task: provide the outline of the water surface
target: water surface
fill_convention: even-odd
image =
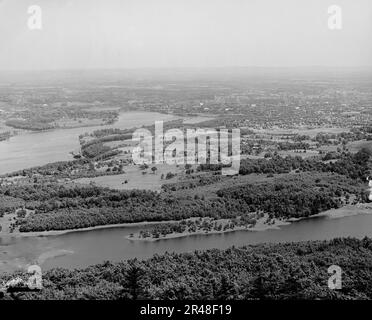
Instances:
[[[58,129],[39,132],[24,132],[5,141],[0,141],[0,174],[16,171],[53,162],[71,160],[73,159],[69,152],[79,150],[79,135],[101,129],[106,128],[118,128],[122,129],[138,127],[144,125],[152,125],[155,121],[162,120],[167,121],[176,119],[175,116],[164,114],[148,112],[126,112],[120,114],[118,121],[114,125],[86,127],[67,129]]]
[[[280,228],[263,231],[239,231],[222,234],[196,235],[152,242],[140,241],[132,241],[125,238],[128,234],[138,232],[142,227],[135,226],[131,227],[112,228],[87,231],[74,232],[56,236],[29,237],[19,238],[14,237],[6,238],[0,238],[0,256],[5,264],[0,265],[0,270],[13,270],[35,262],[43,254],[49,257],[42,264],[43,270],[55,267],[75,268],[100,263],[106,260],[119,261],[136,257],[142,259],[167,252],[185,252],[215,248],[224,249],[233,245],[238,246],[261,243],[295,242],[309,240],[325,240],[337,237],[353,237],[362,238],[366,236],[372,237],[372,214],[361,214],[340,218],[330,218],[326,216],[302,220]]]

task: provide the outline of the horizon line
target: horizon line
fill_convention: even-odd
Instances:
[[[66,68],[58,68],[36,69],[0,69],[0,72],[26,72],[62,72],[85,71],[126,71],[167,70],[212,70],[235,69],[276,69],[283,70],[287,69],[291,70],[298,69],[340,69],[338,70],[347,69],[372,69],[372,65],[345,66],[323,65],[310,65],[288,66],[251,66],[215,66],[203,67],[197,66],[169,67],[151,67],[147,66],[143,67],[98,67]]]

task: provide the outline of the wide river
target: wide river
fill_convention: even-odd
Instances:
[[[365,214],[369,211],[355,208],[352,212],[361,214],[339,218],[331,218],[326,216],[302,220],[280,228],[257,232],[251,231],[239,231],[222,234],[196,235],[153,242],[133,241],[126,239],[127,234],[138,232],[141,227],[135,226],[130,227],[110,228],[87,231],[78,231],[55,236],[22,237],[8,236],[0,236],[0,271],[12,271],[19,268],[23,268],[29,264],[39,263],[44,270],[54,267],[64,267],[68,268],[85,267],[92,264],[101,263],[106,260],[118,261],[136,257],[141,259],[150,257],[156,253],[160,254],[166,252],[184,252],[202,249],[219,248],[226,248],[233,245],[237,246],[267,242],[277,242],[315,240],[321,240],[347,236],[357,237],[372,236],[372,214]],[[71,159],[70,151],[78,148],[78,135],[87,132],[103,127],[90,127],[86,128],[55,130],[39,133],[23,134],[12,138],[8,141],[0,142],[0,173],[8,172],[55,161]],[[134,112],[121,115],[118,123],[113,127],[127,128],[151,124],[156,120],[171,120],[172,116],[154,113],[153,114]]]
[[[152,242],[127,240],[126,236],[132,233],[138,232],[141,227],[127,227],[100,229],[89,231],[80,231],[54,236],[24,237],[20,238],[14,237],[0,238],[0,271],[10,271],[38,262],[44,270],[54,267],[63,267],[67,268],[84,267],[93,264],[101,263],[107,260],[118,261],[136,257],[141,259],[150,257],[156,253],[175,252],[187,252],[197,250],[215,248],[223,249],[234,245],[239,246],[267,242],[278,242],[316,240],[324,240],[336,237],[345,237],[350,236],[360,238],[367,236],[372,237],[372,214],[360,214],[341,218],[320,217],[307,219],[283,226],[279,229],[272,229],[264,231],[238,231],[221,234],[195,235]]]
[[[0,141],[0,174],[19,170],[58,161],[72,160],[71,151],[75,151],[79,149],[79,135],[92,132],[99,129],[108,128],[118,128],[122,129],[138,127],[145,125],[153,125],[155,121],[168,121],[178,118],[174,116],[165,114],[145,112],[127,112],[120,114],[118,121],[114,125],[88,127],[67,129],[59,129],[40,132],[23,133],[13,137],[6,141]]]

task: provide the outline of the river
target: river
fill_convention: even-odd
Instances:
[[[332,218],[328,216],[316,217],[298,221],[280,228],[263,231],[237,231],[221,234],[195,235],[152,242],[142,241],[136,241],[125,239],[128,234],[138,232],[142,227],[137,226],[100,229],[89,231],[78,231],[55,236],[19,237],[0,238],[0,255],[2,262],[0,270],[5,271],[11,271],[38,262],[44,270],[55,267],[76,268],[104,262],[106,260],[119,261],[135,257],[141,259],[148,258],[155,254],[161,254],[167,252],[186,252],[197,250],[216,248],[223,249],[234,245],[240,246],[249,244],[313,240],[324,240],[336,237],[353,237],[362,238],[366,236],[372,237],[372,214],[360,213],[361,214],[339,218]]]
[[[177,119],[175,116],[164,114],[148,112],[126,112],[120,114],[118,121],[114,125],[86,127],[67,129],[59,129],[40,132],[24,132],[5,141],[0,141],[0,174],[2,174],[36,166],[44,165],[51,162],[72,160],[71,151],[78,150],[79,146],[79,135],[92,132],[95,130],[106,128],[118,128],[122,129],[138,127],[144,125],[153,125],[155,121],[161,120],[166,121]]]

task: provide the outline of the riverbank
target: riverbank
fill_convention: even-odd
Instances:
[[[169,223],[178,223],[178,220],[171,220],[167,221],[163,220],[161,221],[147,221],[131,223],[126,223],[106,225],[75,229],[74,229],[43,231],[33,232],[23,232],[15,231],[11,233],[8,231],[0,232],[0,237],[18,237],[16,238],[29,237],[56,236],[65,234],[91,231],[105,229],[132,227],[147,227],[153,225]],[[157,239],[144,239],[134,235],[133,237],[127,236],[126,238],[130,240],[141,240],[152,241],[182,237],[197,234],[217,234],[242,230],[257,231],[264,231],[270,229],[277,229],[284,225],[287,225],[301,219],[290,219],[285,221],[274,219],[272,224],[266,224],[265,222],[268,216],[266,215],[262,218],[258,219],[254,227],[243,226],[235,227],[232,229],[221,231],[200,232],[190,233],[189,232],[171,235]],[[219,219],[215,222],[224,222],[229,219]],[[186,220],[194,220],[200,217],[194,217]]]
[[[83,228],[72,229],[60,230],[42,231],[32,232],[22,232],[16,231],[12,233],[4,233],[0,232],[0,238],[4,236],[17,237],[17,238],[28,237],[56,236],[71,233],[75,233],[91,231],[103,229],[110,229],[128,227],[135,227],[146,226],[164,223],[173,223],[178,221],[172,220],[174,221],[149,221],[130,223],[113,224],[107,225],[103,225],[91,227]]]
[[[333,219],[347,217],[365,213],[366,214],[372,214],[372,202],[368,203],[359,203],[355,205],[348,205],[338,209],[332,209],[318,214],[312,217],[323,217],[321,216],[327,217]],[[362,211],[364,212],[359,212]]]
[[[278,229],[282,226],[290,224],[291,222],[279,220],[275,220],[275,222],[270,224],[265,224],[263,221],[267,219],[263,218],[262,221],[258,221],[255,226],[251,227],[247,226],[240,226],[234,227],[230,229],[218,231],[216,230],[207,231],[199,230],[195,232],[191,232],[187,231],[180,233],[174,233],[168,234],[164,236],[160,236],[159,238],[150,237],[146,238],[140,237],[140,234],[138,233],[131,235],[126,236],[125,238],[132,241],[145,241],[152,242],[162,240],[166,240],[185,237],[195,235],[204,235],[223,234],[231,232],[242,231],[263,231],[271,229]],[[221,220],[217,220],[214,222],[220,223],[225,221]]]
[[[44,271],[59,267],[71,269],[84,268],[93,264],[100,264],[106,261],[122,261],[136,258],[140,260],[149,258],[156,254],[163,254],[167,252],[191,252],[195,250],[204,250],[217,248],[226,249],[232,246],[241,246],[249,244],[270,243],[281,243],[317,240],[326,240],[343,237],[354,237],[362,240],[365,236],[372,237],[372,214],[365,213],[372,213],[370,208],[361,208],[354,206],[348,213],[352,216],[340,218],[314,217],[297,221],[277,228],[273,227],[263,232],[247,232],[248,230],[229,232],[225,234],[204,234],[152,242],[140,241],[130,241],[125,238],[131,234],[138,233],[143,230],[142,226],[135,227],[131,224],[124,226],[105,226],[98,228],[90,228],[91,231],[82,232],[76,229],[70,232],[62,231],[60,236],[52,236],[30,237],[26,236],[16,237],[10,236],[6,238],[0,237],[0,272],[20,270],[24,270],[28,265],[43,262],[40,266]],[[359,214],[352,214],[355,209]]]
[[[270,224],[266,223],[267,219],[267,214],[262,218],[258,219],[256,224],[252,227],[246,226],[238,226],[225,230],[213,230],[209,231],[199,230],[192,232],[187,231],[179,233],[174,232],[157,238],[152,237],[152,236],[144,238],[138,233],[126,236],[126,239],[133,241],[144,241],[151,242],[185,237],[193,235],[201,235],[222,234],[239,231],[251,231],[253,232],[264,231],[272,229],[278,229],[283,226],[303,220],[321,217],[327,217],[331,219],[341,218],[363,214],[372,214],[372,203],[365,203],[363,204],[349,205],[338,209],[334,209],[323,212],[322,213],[304,218],[292,218],[285,220],[274,219]],[[214,221],[217,223],[226,223],[226,219],[221,219]]]
[[[38,132],[21,132],[17,135],[12,137],[8,140],[0,142],[0,174],[4,174],[30,168],[44,165],[55,162],[72,160],[73,158],[70,152],[80,148],[79,136],[99,130],[109,128],[130,129],[144,126],[153,125],[155,121],[168,121],[180,119],[172,114],[164,114],[149,112],[124,112],[120,113],[118,121],[111,125],[91,126],[87,127],[69,128],[62,128]]]
[[[320,217],[339,218],[363,214],[372,214],[372,203],[360,203],[362,204],[351,205],[336,209],[329,210],[315,215],[304,218],[292,218],[285,220],[279,220],[275,219],[273,224],[265,224],[266,217],[258,219],[256,225],[250,228],[245,226],[241,227],[236,227],[233,229],[221,231],[186,233],[174,234],[164,237],[152,240],[150,239],[145,239],[127,236],[128,240],[152,241],[184,237],[197,234],[218,234],[244,230],[251,231],[265,231],[271,229],[278,229],[283,226],[302,220]],[[33,232],[22,232],[16,231],[12,233],[8,232],[0,232],[0,238],[7,237],[17,237],[15,238],[32,237],[55,236],[71,233],[85,232],[104,229],[128,228],[131,227],[145,227],[158,224],[173,223],[180,222],[176,220],[163,221],[147,221],[131,223],[123,223],[119,224],[103,225],[85,228],[75,229],[57,230]],[[189,219],[198,219],[196,217]]]

